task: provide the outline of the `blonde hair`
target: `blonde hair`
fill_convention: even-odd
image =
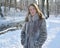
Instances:
[[[28,17],[30,13],[29,8],[31,6],[33,6],[36,10],[36,11],[38,14],[39,15],[39,19],[41,19],[45,18],[43,14],[39,8],[37,4],[33,3],[34,4],[30,4],[28,7],[28,13],[26,18],[25,19],[26,23],[27,22],[29,21]]]

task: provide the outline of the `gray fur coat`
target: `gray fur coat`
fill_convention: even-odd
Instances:
[[[29,16],[29,21],[27,22],[25,22],[25,24],[21,32],[21,43],[24,47],[25,48],[41,48],[45,41],[47,37],[47,35],[46,24],[45,19],[41,19],[40,21],[37,13],[36,15],[32,17],[33,16]]]

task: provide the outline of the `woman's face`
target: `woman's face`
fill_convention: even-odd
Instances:
[[[33,16],[36,14],[36,9],[32,6],[30,6],[29,9],[30,14]]]

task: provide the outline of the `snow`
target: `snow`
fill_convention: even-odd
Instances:
[[[15,8],[10,8],[10,10],[8,10],[8,7],[6,7],[8,11],[7,10],[6,16],[2,17],[0,15],[0,29],[1,27],[4,28],[2,27],[12,26],[12,24],[20,23],[24,21],[26,16],[27,12],[23,11],[18,10],[20,9],[15,10]],[[4,9],[3,11],[4,7],[5,6],[0,7],[2,8],[2,12],[4,15]]]
[[[47,38],[47,39],[42,48],[60,48],[60,17],[59,16],[55,17],[54,15],[50,15],[50,16],[47,20],[46,18],[47,30],[47,35],[48,33]],[[19,30],[9,31],[7,33],[0,35],[0,48],[23,48],[23,46],[21,44],[21,29],[17,29]],[[19,10],[17,11],[13,8],[11,8],[9,12],[8,10],[7,16],[6,16],[3,18],[0,17],[0,27],[3,23],[4,25],[14,22],[12,23],[16,22],[19,22],[24,21],[26,13],[25,11],[20,12]]]
[[[59,41],[60,39],[59,39],[60,37],[59,36],[60,36],[60,35],[59,35],[60,33],[59,32],[60,32],[60,21],[59,21],[60,19],[59,17],[56,17],[52,15],[47,20],[46,22],[47,22],[47,33],[48,33],[48,36],[46,41],[45,44],[43,45],[43,48],[47,47],[46,48],[59,48],[59,44],[60,44],[60,42]],[[58,37],[59,37],[59,38]]]
[[[0,35],[0,48],[22,48],[23,46],[21,44],[21,39],[20,35],[21,33],[21,29],[17,29],[19,30],[9,31],[7,33]],[[23,22],[25,20],[26,12],[25,11],[21,11],[21,13],[18,9],[17,11],[13,8],[11,8],[9,12],[8,10],[6,16],[3,17],[3,19],[0,15],[0,27],[5,25],[6,26],[9,24],[17,22]],[[4,10],[1,11],[4,13]],[[4,9],[4,7],[1,8]]]
[[[20,39],[21,41],[20,36],[21,30],[18,30],[14,31],[10,32],[12,31],[10,31],[7,33],[3,35],[0,35],[0,48],[20,48],[21,47],[22,48],[22,46],[20,42],[21,42]]]

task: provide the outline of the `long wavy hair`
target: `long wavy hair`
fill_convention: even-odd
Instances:
[[[36,9],[36,13],[38,13],[39,17],[39,19],[41,19],[45,18],[43,14],[39,8],[37,4],[33,3],[34,4],[30,4],[28,7],[28,13],[25,19],[26,23],[27,22],[29,21],[28,17],[30,14],[29,7],[32,6]]]

